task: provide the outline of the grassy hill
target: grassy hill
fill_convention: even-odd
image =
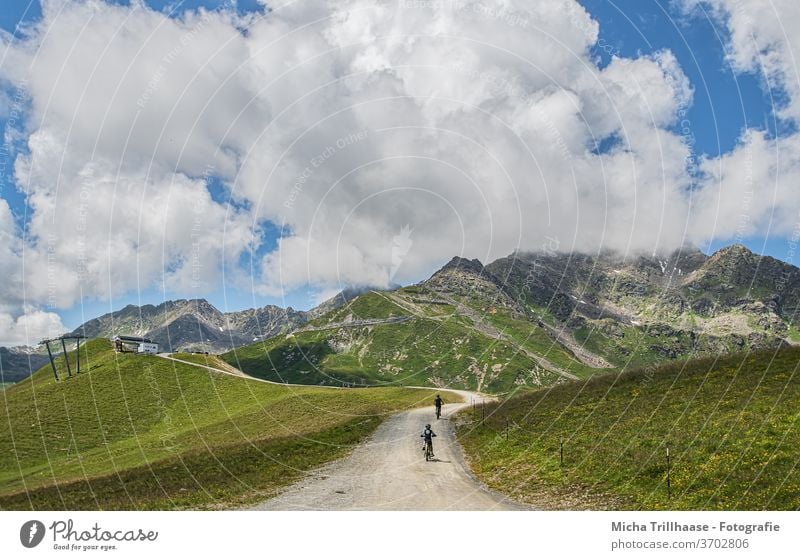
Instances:
[[[258,501],[274,494],[277,489],[302,477],[307,470],[342,455],[372,432],[386,415],[432,400],[433,391],[392,388],[370,389],[337,389],[284,387],[234,377],[157,357],[115,353],[106,340],[91,340],[81,351],[86,373],[55,384],[48,366],[2,393],[5,412],[0,423],[0,447],[6,451],[0,456],[0,509],[141,509],[218,508]]]
[[[359,296],[344,307],[327,314],[298,331],[253,344],[222,355],[224,360],[253,376],[283,382],[325,385],[408,385],[437,386],[498,392],[508,391],[519,385],[542,386],[557,382],[561,377],[521,351],[513,340],[495,339],[476,327],[470,317],[460,313],[451,305],[417,303],[421,287],[409,287],[389,294],[373,292]]]
[[[800,371],[800,349],[793,348],[689,361],[677,361],[664,366],[617,375],[599,375],[590,380],[559,385],[549,389],[522,392],[507,401],[465,414],[458,433],[475,473],[490,486],[516,498],[546,507],[612,509],[785,510],[800,508]],[[666,446],[670,446],[672,499],[667,498],[666,477]],[[564,465],[560,466],[560,438],[564,439]]]

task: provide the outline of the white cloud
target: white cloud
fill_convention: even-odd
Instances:
[[[80,298],[105,298],[155,286],[182,293],[204,293],[219,286],[223,264],[233,264],[252,244],[252,223],[245,211],[228,208],[212,199],[204,175],[232,178],[236,171],[238,153],[269,116],[248,73],[240,64],[248,59],[248,46],[236,26],[242,21],[228,12],[187,12],[175,21],[135,3],[132,7],[112,5],[96,0],[44,3],[44,17],[21,43],[4,37],[5,57],[0,73],[4,79],[25,87],[31,103],[27,121],[27,153],[18,156],[14,165],[17,182],[27,194],[30,208],[26,245],[19,240],[19,232],[5,251],[19,256],[14,267],[19,280],[13,295],[3,299],[17,316],[22,311],[22,283],[27,303],[67,309]]]
[[[28,41],[10,44],[2,67],[8,79],[26,84],[33,106],[29,119],[32,129],[58,130],[58,145],[67,155],[80,154],[91,159],[106,158],[122,168],[144,173],[152,165],[197,176],[209,165],[213,165],[217,173],[230,176],[236,171],[236,154],[269,118],[269,110],[254,94],[256,86],[245,64],[249,55],[247,42],[236,27],[237,19],[227,12],[188,11],[180,18],[172,19],[137,4],[127,7],[96,0],[69,2],[48,0],[44,2],[45,17],[32,31]]]
[[[83,296],[106,298],[159,284],[171,290],[202,293],[226,280],[247,286],[238,259],[253,247],[253,225],[267,219],[291,232],[260,261],[253,284],[257,292],[274,295],[309,283],[324,294],[343,284],[384,284],[418,278],[456,253],[489,260],[519,249],[537,249],[554,237],[562,250],[670,251],[685,242],[731,230],[737,189],[707,185],[689,203],[687,166],[690,150],[671,128],[694,94],[675,57],[668,51],[598,66],[589,51],[598,38],[598,26],[575,0],[467,2],[305,1],[281,6],[261,17],[240,17],[230,11],[189,11],[172,20],[137,3],[122,7],[97,0],[47,1],[44,19],[19,43],[6,36],[0,79],[25,85],[32,104],[27,122],[28,152],[16,160],[16,175],[32,209],[26,245],[12,227],[10,248],[0,258],[15,262],[19,283],[6,291],[16,314],[22,314],[21,284],[30,303],[66,308]],[[202,176],[210,170],[227,183],[237,204],[231,208],[215,200]],[[734,154],[723,162],[705,162],[703,169],[719,183],[738,176]],[[396,239],[408,226],[414,240],[398,260]],[[596,142],[613,137],[619,141],[607,154],[594,153]],[[731,48],[739,68],[748,70],[748,53]],[[779,54],[773,72],[789,84]],[[771,199],[762,199],[759,217],[768,213]],[[743,140],[767,151],[754,135]]]
[[[800,228],[800,202],[797,195],[797,186],[800,182],[800,135],[794,134],[770,140],[762,131],[749,130],[743,135],[737,148],[722,157],[702,160],[700,166],[705,176],[701,189],[696,196],[693,232],[698,240],[715,238],[741,240],[752,235],[791,235]]]
[[[597,250],[601,244],[624,250],[671,250],[681,243],[688,213],[685,164],[689,150],[666,128],[674,122],[678,108],[690,104],[692,92],[674,57],[668,51],[634,60],[617,60],[600,71],[587,54],[597,35],[597,25],[573,2],[481,4],[446,4],[436,11],[427,3],[396,5],[350,2],[344,9],[321,13],[328,18],[286,41],[281,12],[250,29],[252,39],[291,59],[291,72],[271,60],[260,68],[281,100],[270,104],[276,117],[244,162],[236,186],[238,194],[253,201],[258,215],[290,225],[294,234],[263,260],[263,290],[269,294],[308,282],[326,286],[356,282],[387,284],[392,270],[391,241],[406,223],[415,229],[415,243],[398,271],[398,281],[417,277],[457,252],[489,260],[517,248],[538,248],[547,236],[558,236],[564,249]],[[613,134],[622,136],[624,147],[602,157],[591,153],[595,140]],[[283,53],[282,49],[296,49],[299,42],[310,47],[303,57]],[[368,139],[350,144],[346,140],[364,129]],[[487,17],[486,6],[494,6],[494,17]],[[286,89],[297,93],[284,101]],[[295,69],[304,86],[297,87]]]
[[[11,211],[6,201],[0,198],[0,268],[3,272],[3,280],[0,284],[0,312],[20,307],[22,303],[22,274],[21,263],[22,243]]]
[[[39,310],[29,310],[25,313],[15,318],[10,314],[0,312],[0,346],[37,346],[41,340],[63,334],[67,331],[60,318],[56,313]]]

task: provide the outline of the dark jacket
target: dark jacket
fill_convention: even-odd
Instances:
[[[420,436],[424,438],[426,443],[427,442],[432,441],[432,437],[437,437],[435,433],[430,429],[426,428],[427,429],[424,429]]]

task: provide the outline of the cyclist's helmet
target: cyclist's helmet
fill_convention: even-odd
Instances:
[[[431,428],[431,424],[426,424],[426,428],[429,429]]]

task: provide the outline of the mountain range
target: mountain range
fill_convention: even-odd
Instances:
[[[299,329],[223,354],[223,359],[250,374],[278,381],[321,384],[395,384],[444,386],[503,392],[518,386],[541,386],[567,379],[588,377],[596,372],[646,367],[670,360],[771,348],[800,342],[797,311],[800,300],[800,270],[773,258],[758,256],[736,244],[709,257],[698,251],[679,252],[669,256],[624,258],[613,254],[592,255],[518,252],[484,266],[478,261],[455,257],[425,282],[391,291],[363,293],[338,309],[317,317]]]
[[[28,376],[39,369],[48,362],[47,356],[38,349],[27,347],[14,347],[12,348],[0,347],[0,382],[4,384],[14,383]]]
[[[766,348],[800,341],[798,309],[800,305],[800,269],[768,256],[759,256],[740,245],[732,245],[708,256],[698,251],[678,252],[666,258],[642,257],[626,260],[613,256],[515,254],[492,263],[486,268],[514,300],[527,308],[526,312],[573,335],[585,348],[599,352],[618,366],[698,353],[705,354]]]
[[[92,338],[108,338],[119,334],[141,336],[155,340],[163,351],[227,352],[223,357],[250,374],[284,381],[331,384],[389,383],[447,385],[457,387],[503,390],[520,385],[538,386],[573,377],[587,377],[595,371],[639,367],[677,358],[751,350],[800,343],[800,269],[770,257],[757,256],[741,245],[733,245],[708,256],[697,250],[683,251],[664,257],[517,252],[484,266],[480,261],[455,257],[424,282],[390,290],[349,289],[308,312],[274,306],[224,313],[203,299],[168,301],[159,305],[129,306],[86,322],[73,332]],[[0,349],[0,361],[5,381],[17,381],[45,363],[46,357],[29,349]]]
[[[166,352],[189,351],[219,352],[277,334],[285,329],[291,329],[307,322],[308,313],[271,305],[255,309],[224,313],[204,299],[181,300],[163,302],[159,305],[129,305],[120,310],[91,320],[78,327],[73,333],[93,338],[108,338],[118,335],[138,336],[148,338],[159,344],[159,348]]]

